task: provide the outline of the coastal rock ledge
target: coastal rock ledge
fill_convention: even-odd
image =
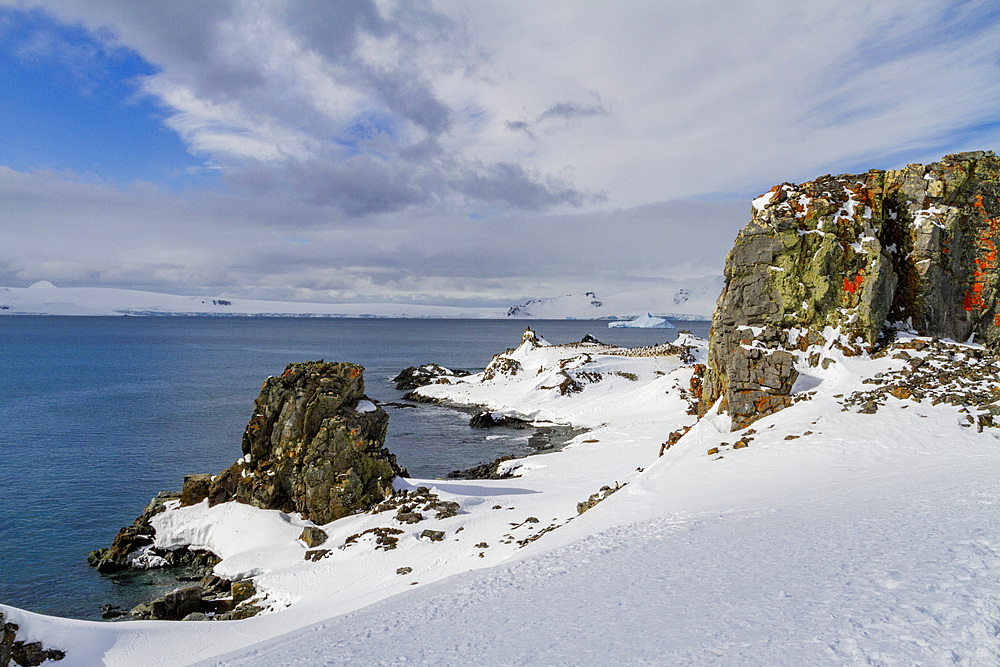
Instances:
[[[718,400],[720,411],[731,415],[734,431],[790,404],[796,379],[795,354],[835,345],[847,356],[875,351],[895,328],[961,341],[972,339],[994,352],[1000,350],[1000,275],[996,256],[1000,237],[1000,162],[992,151],[953,154],[929,165],[912,164],[901,170],[872,170],[862,174],[828,175],[803,184],[780,183],[753,202],[752,220],[739,234],[726,260],[724,288],[713,317],[707,367],[699,368],[692,382],[702,415]],[[808,364],[831,363],[820,354],[810,354]]]
[[[189,506],[208,500],[210,507],[231,500],[261,508],[300,513],[303,518],[321,525],[370,508],[393,494],[393,477],[407,475],[384,445],[389,414],[364,395],[363,367],[355,364],[318,361],[289,364],[280,376],[267,378],[255,402],[253,414],[242,438],[242,457],[219,475],[186,475],[181,493],[160,493],[133,524],[120,530],[111,547],[91,552],[88,562],[102,572],[180,564],[209,569],[219,561],[212,553],[181,548],[170,551],[155,548],[155,531],[151,519],[170,505]],[[173,605],[182,610],[219,612],[214,597],[208,609],[203,598],[192,590],[190,597],[198,603]],[[182,618],[180,612],[157,614],[156,600],[132,611],[144,618]],[[240,610],[229,611],[234,619]],[[163,608],[173,599],[165,599]]]

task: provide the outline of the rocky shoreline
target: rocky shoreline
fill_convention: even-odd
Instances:
[[[160,492],[132,524],[121,529],[110,546],[90,552],[87,562],[103,574],[159,568],[185,568],[177,582],[190,584],[127,611],[107,608],[103,617],[166,620],[230,620],[251,617],[264,609],[266,604],[251,578],[222,579],[211,572],[221,559],[210,551],[186,547],[160,548],[155,545],[155,518],[169,508],[190,506],[207,501],[210,507],[230,501],[297,514],[319,525],[353,513],[366,510],[393,495],[392,479],[408,474],[396,464],[395,457],[383,447],[389,415],[364,394],[363,367],[347,363],[329,363],[320,361],[289,364],[282,375],[268,378],[261,389],[242,441],[242,457],[222,473],[186,475],[181,492]],[[299,537],[307,547],[317,546],[327,538],[321,529],[310,525]]]
[[[186,546],[166,548],[156,546],[155,518],[169,508],[190,506],[206,501],[212,506],[227,502],[238,502],[266,509],[296,512],[318,524],[395,502],[406,510],[406,492],[392,489],[393,478],[408,475],[383,446],[388,416],[380,406],[364,395],[363,369],[355,364],[316,362],[290,363],[281,376],[269,378],[263,385],[242,440],[243,457],[220,474],[186,474],[181,491],[160,491],[133,523],[120,529],[110,546],[90,551],[87,560],[100,574],[126,577],[159,569],[176,577],[177,586],[165,594],[125,610],[105,604],[101,618],[108,620],[236,620],[255,615],[267,607],[251,578],[224,579],[212,572],[222,558],[210,551]],[[560,425],[535,425],[525,420],[455,404],[447,407],[472,414],[470,427],[534,429],[527,442],[533,453],[555,451],[584,430]],[[453,370],[432,363],[403,370],[394,380],[401,391],[470,375],[469,371]],[[516,476],[514,469],[501,465],[518,457],[510,455],[446,475],[452,479],[503,479]],[[299,538],[307,548],[304,558],[320,559],[329,549],[318,549],[328,537],[318,526],[307,526]],[[417,402],[428,402],[412,392],[403,398]],[[437,501],[417,498],[437,508]],[[403,520],[420,515],[403,512]]]

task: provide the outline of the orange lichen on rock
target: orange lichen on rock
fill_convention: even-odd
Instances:
[[[843,287],[845,291],[851,294],[855,294],[858,288],[860,288],[864,281],[864,277],[863,274],[859,273],[852,279],[849,277],[845,277]]]

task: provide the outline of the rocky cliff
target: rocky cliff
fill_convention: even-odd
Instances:
[[[364,396],[363,367],[348,363],[305,362],[288,365],[282,376],[268,378],[255,402],[253,415],[242,438],[243,457],[209,483],[206,490],[211,505],[233,499],[263,508],[298,512],[319,525],[373,506],[392,493],[392,478],[405,472],[396,464],[395,457],[383,447],[388,420],[387,413]],[[198,502],[203,495],[196,493],[186,502]]]
[[[803,351],[815,345],[832,343],[850,355],[877,348],[888,324],[901,323],[921,334],[965,341],[971,337],[993,350],[1000,348],[1000,273],[997,269],[997,245],[1000,241],[1000,160],[991,152],[980,151],[950,155],[931,165],[912,164],[901,170],[873,170],[857,175],[825,176],[803,184],[779,184],[753,202],[753,219],[739,234],[725,265],[725,284],[713,317],[708,367],[700,369],[692,384],[699,393],[702,413],[716,401],[732,418],[736,429],[792,403],[791,391],[798,375],[792,351]],[[816,354],[809,363],[823,363]]]
[[[180,564],[211,566],[218,560],[210,554],[180,550],[168,552],[154,548],[155,532],[149,519],[165,509],[167,501],[179,501],[181,506],[196,504],[208,498],[211,505],[233,500],[264,508],[297,513],[319,525],[378,504],[391,494],[393,477],[407,474],[383,446],[389,415],[364,395],[363,368],[357,364],[317,362],[290,363],[280,377],[267,378],[254,404],[254,411],[242,438],[242,457],[220,475],[186,475],[181,494],[160,493],[133,524],[120,530],[111,547],[90,552],[89,563],[102,572]]]

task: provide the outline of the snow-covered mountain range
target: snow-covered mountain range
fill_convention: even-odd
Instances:
[[[0,287],[0,315],[29,314],[33,315],[150,316],[178,315],[218,316],[378,317],[429,318],[466,318],[470,319],[516,317],[535,319],[625,319],[648,313],[680,320],[709,319],[722,285],[721,275],[695,281],[600,296],[591,291],[550,298],[533,299],[508,307],[474,307],[405,303],[330,303],[257,300],[224,296],[182,296],[146,291],[93,287],[57,287],[49,281],[38,282],[26,288]]]
[[[637,317],[649,313],[656,316],[677,320],[710,320],[723,285],[723,279],[720,275],[680,282],[639,290],[633,290],[604,295],[591,291],[550,298],[532,299],[512,307],[507,312],[507,316],[540,319],[620,319]]]

